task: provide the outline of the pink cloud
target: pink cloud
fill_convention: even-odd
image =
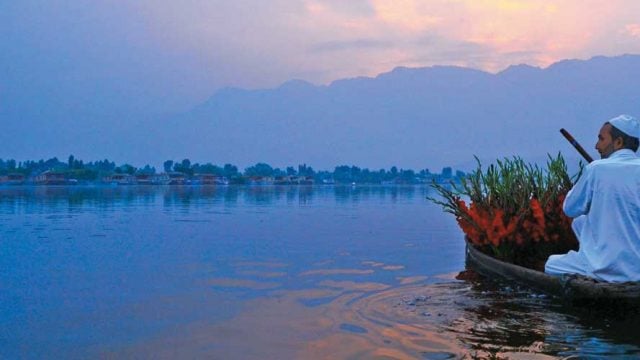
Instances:
[[[137,11],[147,16],[146,22],[162,46],[179,53],[192,52],[202,64],[211,63],[211,68],[225,70],[214,73],[228,84],[253,87],[272,86],[292,78],[300,78],[318,83],[327,83],[338,78],[364,75],[372,76],[399,66],[457,65],[474,67],[490,71],[498,71],[517,63],[545,66],[562,59],[640,52],[639,36],[640,28],[636,18],[640,10],[640,2],[633,0],[611,0],[606,2],[591,0],[352,0],[277,0],[267,3],[256,0],[219,4],[204,0],[190,0],[187,4],[144,0]]]
[[[629,24],[625,26],[625,33],[633,37],[637,37],[640,38],[640,24],[636,24],[638,23],[634,24]]]

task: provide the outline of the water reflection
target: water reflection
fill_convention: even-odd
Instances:
[[[373,199],[389,201],[393,203],[399,200],[405,200],[413,198],[417,192],[426,195],[429,191],[430,187],[402,186],[391,186],[387,187],[383,186],[344,186],[342,187],[336,187],[334,190],[335,198],[337,202],[346,203],[357,203],[361,201],[369,201]]]
[[[111,206],[152,205],[160,201],[167,207],[179,206],[184,207],[203,204],[220,203],[231,206],[237,205],[240,201],[246,204],[269,206],[280,203],[304,205],[312,205],[317,196],[325,197],[332,194],[335,201],[340,204],[368,202],[374,199],[393,203],[399,201],[413,199],[416,195],[427,196],[430,191],[430,187],[406,186],[371,186],[227,186],[223,187],[205,186],[48,186],[28,186],[0,187],[0,206],[5,212],[24,207],[35,209],[42,207],[48,208],[66,205],[71,208],[86,206],[105,208]]]

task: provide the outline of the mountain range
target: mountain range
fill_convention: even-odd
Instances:
[[[531,159],[544,159],[547,153],[563,152],[571,158],[578,158],[575,152],[557,130],[565,128],[594,155],[593,145],[602,122],[622,113],[639,114],[638,80],[640,76],[640,55],[625,55],[616,57],[595,57],[589,60],[569,60],[558,62],[544,69],[525,65],[512,66],[496,74],[461,67],[439,66],[420,68],[399,67],[373,78],[362,77],[337,81],[325,86],[317,86],[301,80],[291,80],[274,89],[254,90],[227,88],[217,92],[205,102],[188,112],[167,119],[155,129],[151,139],[160,139],[177,150],[204,158],[248,164],[262,161],[279,165],[306,163],[323,169],[342,164],[355,164],[374,169],[394,165],[414,169],[433,168],[454,164],[464,168],[474,162],[473,155],[489,160],[515,155]]]

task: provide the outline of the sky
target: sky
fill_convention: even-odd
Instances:
[[[151,117],[186,111],[202,102],[224,87],[272,88],[292,79],[301,79],[316,84],[328,84],[337,79],[376,75],[400,66],[417,67],[437,65],[456,65],[497,72],[513,64],[526,64],[543,67],[562,59],[586,59],[598,55],[613,56],[628,53],[640,54],[640,2],[635,0],[348,0],[240,0],[228,1],[206,0],[0,0],[0,126],[16,136],[27,131],[59,132],[65,140],[65,130],[45,127],[50,122],[62,123],[69,128],[79,128],[87,124],[110,124],[116,137],[118,128],[135,117]],[[0,150],[0,157],[20,154],[4,154]]]

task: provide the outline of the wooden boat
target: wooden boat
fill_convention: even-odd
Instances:
[[[578,275],[551,276],[543,272],[501,261],[483,253],[467,242],[466,251],[466,262],[468,267],[485,276],[491,278],[499,277],[503,279],[511,280],[554,296],[560,297],[574,303],[614,303],[622,305],[630,305],[634,307],[640,307],[640,282],[609,283]]]

